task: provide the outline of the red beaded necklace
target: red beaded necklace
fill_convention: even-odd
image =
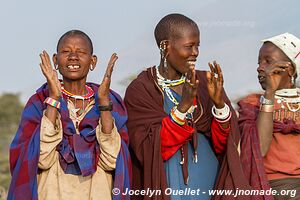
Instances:
[[[61,85],[62,93],[71,98],[83,100],[87,100],[93,97],[94,96],[94,92],[91,87],[90,87],[86,85],[85,84],[86,91],[87,89],[87,94],[83,95],[77,95],[73,94],[70,92],[66,90],[65,91],[64,85],[62,82]]]

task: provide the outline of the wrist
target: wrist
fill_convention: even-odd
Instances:
[[[59,100],[61,96],[57,95],[49,95],[49,98],[51,98],[57,101]]]
[[[47,97],[44,102],[46,104],[58,109],[60,109],[61,104],[58,100],[54,99],[51,97]]]
[[[231,119],[231,112],[230,107],[226,104],[224,102],[224,106],[221,108],[216,108],[215,104],[212,108],[212,113],[213,115],[216,119],[224,121],[225,120],[229,118],[230,117]]]
[[[108,106],[110,103],[111,102],[109,98],[99,98],[99,103],[98,101],[99,105]]]
[[[99,104],[98,107],[101,112],[104,111],[112,111],[113,109],[113,104],[110,100],[108,104]]]
[[[218,102],[214,102],[214,104],[217,109],[221,109],[225,107],[225,102],[223,101],[221,102],[216,103]]]
[[[184,101],[184,100],[180,102],[179,103],[177,106],[177,110],[181,112],[181,113],[185,113],[190,109],[193,104],[193,98],[192,101],[188,100],[189,101]]]

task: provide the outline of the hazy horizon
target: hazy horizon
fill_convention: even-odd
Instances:
[[[199,25],[201,34],[200,51],[196,68],[202,70],[208,70],[207,62],[217,60],[221,65],[225,79],[225,90],[231,99],[260,89],[257,79],[256,69],[257,65],[257,55],[261,44],[260,40],[285,32],[289,32],[300,37],[300,26],[295,26],[300,2],[295,0],[285,1],[260,1],[256,0],[246,2],[230,0],[225,2],[220,0],[192,1],[176,1],[172,0],[158,1],[111,1],[103,3],[96,1],[60,1],[56,0],[50,1],[22,1],[13,0],[9,1],[2,1],[0,11],[2,29],[1,40],[2,47],[0,51],[2,60],[1,69],[3,75],[0,81],[0,94],[6,92],[21,93],[23,103],[46,81],[39,68],[39,53],[44,49],[51,55],[55,53],[57,41],[62,34],[71,29],[80,29],[87,33],[92,39],[94,46],[94,52],[98,57],[99,61],[95,70],[90,73],[88,80],[99,84],[111,53],[116,52],[119,58],[115,67],[111,88],[124,96],[125,88],[120,82],[131,76],[140,73],[144,68],[159,64],[159,51],[156,45],[153,34],[154,28],[161,18],[170,13],[181,13],[191,18]]]

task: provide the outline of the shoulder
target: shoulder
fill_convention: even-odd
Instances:
[[[152,87],[154,82],[153,75],[153,68],[155,67],[149,67],[141,72],[129,85],[126,90],[126,93],[137,90],[139,90],[151,87],[151,85]]]
[[[27,102],[25,107],[31,105],[33,105],[34,106],[42,109],[43,105],[42,107],[44,101],[47,97],[48,95],[49,97],[48,91],[48,87],[47,83],[44,83],[42,86],[37,89],[35,93],[31,96]]]
[[[244,104],[259,105],[260,103],[260,98],[261,94],[257,93],[254,93],[250,94],[238,101],[239,106],[240,104]]]

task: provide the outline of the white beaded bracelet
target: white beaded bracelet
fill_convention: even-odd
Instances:
[[[213,116],[217,119],[224,120],[229,117],[230,113],[230,109],[228,105],[225,103],[224,107],[220,109],[216,108],[215,105],[212,107],[212,112]]]
[[[180,120],[184,120],[186,118],[187,112],[185,113],[180,112],[177,108],[177,105],[174,109],[174,113]]]

